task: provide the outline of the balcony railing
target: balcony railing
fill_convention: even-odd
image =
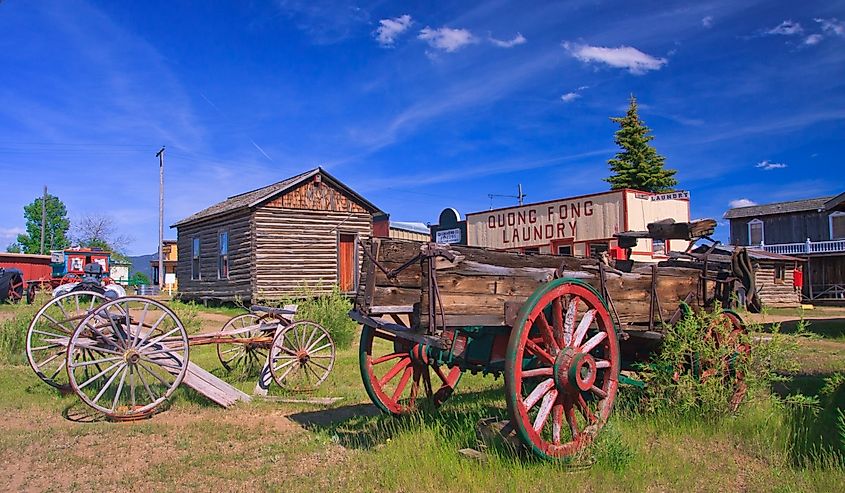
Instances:
[[[820,241],[814,242],[809,240],[801,243],[795,243],[768,245],[757,245],[752,248],[760,248],[769,252],[786,255],[832,253],[845,252],[845,239],[826,241]]]

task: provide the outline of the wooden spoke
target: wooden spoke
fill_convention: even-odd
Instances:
[[[579,347],[590,326],[593,322],[596,313],[596,309],[591,309],[586,312],[580,322],[576,330],[572,340],[571,347]]]
[[[558,348],[565,347],[564,336],[564,324],[563,303],[561,298],[555,298],[552,302],[551,306],[552,322],[555,342]]]
[[[558,395],[558,390],[551,389],[543,398],[541,405],[534,422],[533,427],[536,432],[541,432],[552,410],[553,405]]]
[[[425,405],[439,406],[451,396],[460,377],[460,368],[447,369],[432,362],[427,364],[412,357],[413,343],[391,336],[383,337],[384,333],[366,325],[362,331],[359,356],[360,368],[366,391],[375,405],[383,412],[398,415],[414,411],[420,406]],[[432,378],[433,373],[438,378]]]
[[[540,286],[524,304],[511,331],[505,358],[505,378],[506,396],[511,423],[519,438],[536,454],[548,458],[564,458],[572,456],[588,445],[609,416],[616,393],[620,359],[615,329],[604,303],[591,287],[577,280],[558,279]],[[551,322],[552,331],[559,322],[563,329],[559,352],[552,351],[543,334],[543,319]],[[580,389],[591,387],[586,393]],[[555,312],[561,314],[557,321]]]
[[[586,353],[590,353],[597,346],[608,337],[605,332],[599,332],[592,337],[580,348],[580,352]]]
[[[313,391],[327,379],[333,367],[335,359],[335,348],[334,343],[328,331],[316,322],[304,320],[295,322],[277,332],[270,347],[269,356],[271,363],[283,359],[288,360],[284,365],[278,366],[274,364],[270,365],[271,374],[278,385],[292,391]],[[263,361],[268,356],[257,347],[252,356],[256,362]],[[281,373],[281,369],[289,364],[296,369]]]
[[[534,323],[541,335],[544,344],[554,354],[558,351],[559,347],[555,339],[555,335],[552,329],[549,325],[543,312],[540,312],[537,317]]]
[[[189,346],[187,333],[176,315],[164,305],[156,301],[140,297],[126,297],[105,303],[90,311],[70,337],[67,353],[76,355],[74,359],[66,363],[70,386],[83,402],[113,419],[126,419],[151,413],[175,391],[187,372]],[[148,328],[145,321],[153,317],[157,322]],[[97,321],[108,320],[104,326]],[[93,367],[98,371],[89,371]]]

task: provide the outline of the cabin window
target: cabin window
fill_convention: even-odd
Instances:
[[[218,279],[229,279],[229,267],[228,244],[228,231],[221,231],[218,236],[219,241],[218,258]]]
[[[774,280],[775,284],[785,284],[785,274],[786,270],[784,265],[774,265]]]
[[[666,244],[665,240],[661,239],[652,239],[652,255],[657,256],[666,256]]]
[[[830,240],[845,239],[845,212],[835,212],[829,215],[830,229]]]
[[[749,245],[762,245],[764,242],[764,226],[762,221],[758,219],[754,219],[748,223],[748,231]]]
[[[606,252],[609,248],[609,244],[606,242],[600,242],[596,243],[589,243],[590,258],[598,258],[602,252]]]
[[[191,280],[197,280],[201,278],[200,273],[200,239],[201,238],[197,237],[192,238],[191,261]]]
[[[567,256],[572,256],[572,245],[559,245],[557,248],[557,253],[558,255]]]

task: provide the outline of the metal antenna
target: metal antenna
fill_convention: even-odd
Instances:
[[[490,201],[490,209],[493,210],[493,197],[516,198],[518,201],[518,205],[521,206],[524,204],[524,199],[527,195],[523,193],[521,184],[518,184],[518,195],[494,194],[488,194]]]

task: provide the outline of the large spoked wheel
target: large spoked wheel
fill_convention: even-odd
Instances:
[[[711,325],[705,335],[705,339],[713,342],[720,356],[719,361],[700,361],[700,377],[702,381],[720,374],[725,385],[731,392],[729,403],[730,410],[735,411],[739,408],[747,393],[748,387],[745,381],[745,368],[751,353],[747,329],[739,314],[729,310],[724,310],[712,319]]]
[[[70,390],[65,363],[69,339],[80,322],[90,314],[97,307],[106,301],[105,297],[96,292],[73,292],[52,299],[39,309],[28,328],[26,338],[26,351],[28,362],[39,378],[46,383],[61,390]]]
[[[15,304],[20,302],[24,295],[24,284],[23,277],[18,274],[13,274],[9,280],[9,285],[7,293],[6,298],[9,302]]]
[[[617,393],[620,358],[617,338],[608,310],[598,294],[588,284],[572,279],[557,279],[538,289],[523,305],[509,339],[505,371],[506,397],[511,422],[521,440],[536,454],[544,458],[568,458],[589,445],[610,414]]]
[[[230,336],[231,342],[221,342],[216,345],[218,358],[222,366],[228,371],[240,370],[247,374],[258,373],[267,360],[269,343],[251,342],[246,341],[264,336],[269,338],[272,332],[268,334],[266,329],[261,328],[261,322],[274,322],[276,320],[258,316],[252,313],[248,313],[233,317],[222,327],[221,332],[234,331],[240,331]],[[247,331],[241,330],[251,328]]]
[[[365,325],[362,330],[359,352],[359,365],[365,389],[372,401],[381,411],[395,415],[400,415],[415,411],[424,406],[436,408],[443,404],[452,394],[461,376],[461,371],[459,367],[448,368],[429,360],[422,347],[413,343]]]
[[[67,369],[71,388],[86,404],[113,419],[131,419],[147,416],[172,395],[185,376],[189,359],[188,334],[175,313],[160,302],[142,297],[125,297],[104,304],[87,316],[73,333],[68,348]]]
[[[314,390],[327,379],[332,369],[335,359],[335,345],[328,331],[318,323],[312,321],[302,320],[294,323],[278,331],[273,340],[270,351],[270,368],[273,379],[280,387],[293,391],[302,392]]]

